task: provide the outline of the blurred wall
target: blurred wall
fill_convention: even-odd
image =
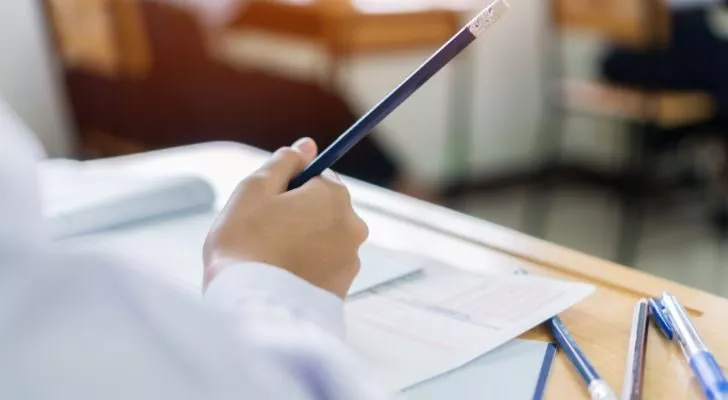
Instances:
[[[40,138],[50,156],[68,156],[73,147],[65,107],[60,89],[58,71],[50,49],[49,36],[46,32],[40,4],[41,0],[2,0],[0,4],[0,25],[2,29],[0,36],[0,96],[19,114],[22,119]]]

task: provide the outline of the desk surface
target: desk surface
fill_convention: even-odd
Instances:
[[[468,270],[509,272],[519,267],[524,267],[536,274],[589,282],[598,287],[594,295],[561,315],[563,319],[603,377],[617,391],[621,390],[632,311],[637,298],[657,295],[666,289],[678,296],[691,314],[699,331],[725,370],[728,362],[728,337],[723,332],[728,326],[728,300],[691,288],[561,247],[487,222],[352,180],[347,180],[358,212],[370,224],[372,241],[381,245],[413,252]],[[212,143],[184,148],[167,150],[94,162],[128,171],[162,175],[169,174],[190,173],[202,176],[214,184],[222,204],[240,179],[266,160],[266,153],[241,145],[222,143]],[[645,399],[691,399],[702,398],[697,384],[677,347],[661,338],[651,326],[648,337]],[[555,362],[547,387],[546,399],[588,399],[586,391],[564,355],[560,354]],[[547,330],[539,327],[523,335],[524,338],[548,340]]]

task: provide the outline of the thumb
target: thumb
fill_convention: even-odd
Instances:
[[[294,143],[292,147],[296,150],[302,153],[306,158],[306,165],[312,161],[317,156],[318,150],[316,142],[312,139],[308,137],[305,137],[298,140]]]
[[[316,156],[318,152],[316,143],[310,138],[301,138],[291,146],[293,147],[282,148],[275,152],[271,159],[258,171],[266,176],[270,188],[277,193],[281,193],[285,191],[290,181],[304,169]]]

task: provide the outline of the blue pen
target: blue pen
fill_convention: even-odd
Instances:
[[[660,300],[664,313],[668,319],[674,336],[677,340],[695,375],[707,399],[714,400],[728,400],[728,382],[723,374],[721,368],[700,337],[685,311],[676,298],[668,293],[663,293]]]
[[[590,363],[568,331],[560,318],[557,315],[547,322],[552,334],[566,354],[568,358],[579,374],[587,386],[592,400],[616,400],[614,393],[605,381],[601,379],[594,367]]]
[[[395,89],[339,137],[296,177],[289,184],[290,191],[303,185],[311,179],[318,176],[335,163],[368,134],[386,117],[398,107],[425,83],[479,36],[502,17],[510,7],[505,0],[496,0],[479,14],[465,27],[456,34]]]
[[[665,314],[662,304],[659,300],[654,298],[649,298],[650,312],[650,318],[655,324],[661,333],[669,340],[673,340],[673,333],[671,325],[668,318]]]

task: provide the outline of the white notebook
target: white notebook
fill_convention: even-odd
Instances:
[[[201,252],[205,237],[216,216],[214,189],[205,181],[197,177],[152,178],[101,171],[77,161],[61,160],[43,163],[41,170],[41,184],[43,192],[45,212],[53,237],[63,245],[88,251],[105,253],[127,260],[126,264],[198,295],[200,291],[202,276]],[[424,261],[418,257],[373,246],[364,246],[361,251],[362,268],[349,293],[354,294],[423,269]]]
[[[208,210],[213,207],[215,199],[214,190],[207,182],[197,177],[185,176],[164,179],[124,174],[116,174],[87,167],[82,162],[67,160],[52,160],[42,164],[40,170],[40,179],[43,197],[44,213],[47,219],[51,237],[60,238],[99,231],[156,217],[177,213],[187,213],[199,210]]]

